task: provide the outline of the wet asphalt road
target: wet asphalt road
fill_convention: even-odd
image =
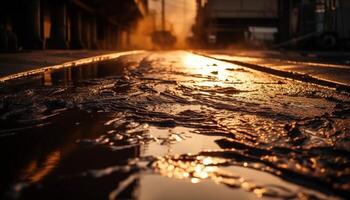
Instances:
[[[4,199],[204,199],[256,199],[262,197],[266,199],[349,199],[350,181],[350,98],[347,92],[265,73],[241,66],[182,51],[164,52],[146,52],[119,57],[113,60],[73,67],[51,70],[3,83],[0,87],[0,143],[2,163],[1,168],[1,193]]]

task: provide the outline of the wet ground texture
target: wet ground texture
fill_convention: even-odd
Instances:
[[[276,76],[182,51],[167,52],[149,52],[124,56],[110,61],[50,71],[2,83],[0,87],[0,118],[1,194],[4,199],[259,199],[350,199],[350,93]]]

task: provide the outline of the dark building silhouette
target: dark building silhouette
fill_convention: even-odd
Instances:
[[[283,46],[317,47],[320,48],[331,48],[342,45],[349,45],[350,33],[350,1],[346,0],[261,0],[257,1],[253,0],[197,0],[197,14],[196,23],[193,28],[195,44],[205,46],[211,45],[218,46],[224,46],[229,44],[247,40],[251,38],[250,31],[255,27],[261,27],[260,32],[277,30],[274,36],[274,42]]]
[[[12,1],[5,0],[0,7],[0,49],[3,51],[15,51],[19,48],[28,49],[117,49],[121,42],[128,42],[128,37],[131,29],[139,18],[145,16],[148,11],[147,0],[10,0]]]
[[[194,29],[195,40],[203,44],[218,46],[225,46],[229,44],[244,41],[246,37],[245,35],[249,27],[278,27],[278,0],[262,0],[258,1],[254,0],[197,0],[197,13],[196,24],[193,29]]]
[[[327,49],[336,47],[349,46],[350,32],[350,1],[346,0],[279,0],[279,17],[280,41],[282,42],[287,41],[285,45],[297,45],[303,47],[308,47],[312,46],[324,49]]]

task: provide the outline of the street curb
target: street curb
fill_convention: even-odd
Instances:
[[[32,75],[42,73],[48,70],[55,70],[64,68],[80,66],[86,64],[109,60],[124,56],[143,53],[147,51],[141,50],[133,50],[135,51],[130,51],[114,53],[106,54],[84,58],[72,61],[66,62],[61,64],[42,67],[39,66],[38,69],[31,70],[23,72],[13,74],[2,77],[0,77],[0,83],[3,83],[10,80],[21,78],[23,77]]]
[[[304,82],[332,88],[340,92],[343,92],[350,93],[350,85],[348,85],[328,80],[324,79],[317,78],[309,75],[295,72],[280,70],[274,69],[264,66],[249,63],[240,61],[216,58],[207,54],[200,52],[192,52],[195,54],[209,58],[224,62],[226,62],[238,65],[252,69],[258,71],[263,72],[277,76],[300,81]]]

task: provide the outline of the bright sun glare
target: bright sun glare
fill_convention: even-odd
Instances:
[[[212,59],[197,55],[186,55],[183,60],[183,62],[184,66],[192,72],[196,74],[200,74],[204,76],[216,76],[218,80],[222,81],[226,81],[228,78],[228,73],[227,69],[232,67],[233,66],[227,63],[215,61]]]

